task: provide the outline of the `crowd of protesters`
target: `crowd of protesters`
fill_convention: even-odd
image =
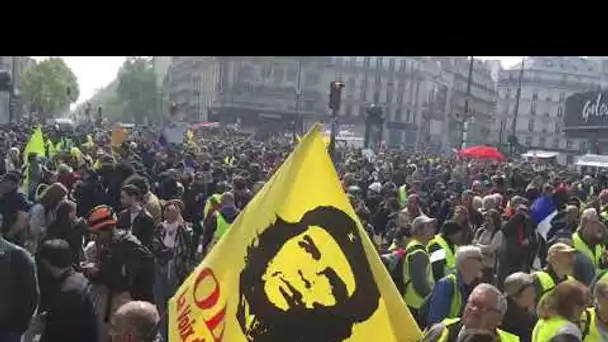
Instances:
[[[0,208],[2,237],[0,247],[0,341],[47,341],[161,341],[167,338],[166,312],[168,300],[293,149],[295,139],[283,137],[261,140],[241,132],[218,130],[196,132],[181,144],[169,144],[160,130],[135,126],[119,144],[114,144],[111,130],[84,125],[68,132],[44,126],[46,155],[22,155],[33,127],[9,126],[0,131]],[[408,151],[385,149],[365,158],[360,148],[348,147],[338,149],[334,162],[347,196],[414,318],[425,332],[425,341],[451,342],[456,341],[608,341],[608,278],[605,274],[608,208],[608,192],[604,176],[590,177],[555,166],[538,172],[531,163],[516,160],[500,163],[442,157]]]

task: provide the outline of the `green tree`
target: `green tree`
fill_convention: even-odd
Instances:
[[[27,69],[24,74],[21,80],[20,89],[24,103],[30,106],[31,109],[37,111],[42,119],[49,116],[61,114],[60,111],[69,109],[69,105],[77,100],[79,96],[79,88],[76,76],[66,64],[62,58],[49,58]]]
[[[158,118],[157,103],[157,92],[156,77],[152,63],[149,59],[138,57],[136,58],[128,58],[124,63],[118,75],[118,85],[116,91],[117,98],[121,105],[125,116],[132,119],[137,123],[143,123],[146,117],[153,123]]]

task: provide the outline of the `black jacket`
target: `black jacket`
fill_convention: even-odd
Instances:
[[[54,281],[52,294],[47,312],[45,328],[41,338],[41,342],[72,342],[97,341],[98,329],[94,301],[90,288],[89,281],[81,274],[70,269],[59,279]]]
[[[148,211],[142,208],[141,210],[131,223],[131,213],[129,209],[125,209],[118,215],[117,222],[117,228],[131,231],[135,237],[137,237],[144,246],[150,249],[152,243],[154,232],[156,225],[152,216]]]
[[[140,241],[132,234],[126,231],[118,231],[113,237],[111,245],[107,250],[101,251],[99,266],[100,273],[94,280],[100,281],[108,287],[112,292],[129,292],[133,300],[142,300],[153,302],[154,264],[154,259],[149,249],[142,245]]]
[[[532,332],[537,321],[537,318],[535,314],[524,309],[518,306],[511,298],[507,298],[508,304],[507,311],[503,319],[501,329],[505,331],[519,336],[521,342],[530,342]]]

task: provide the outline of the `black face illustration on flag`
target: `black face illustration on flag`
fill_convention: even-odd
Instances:
[[[279,218],[270,226],[266,228],[248,248],[244,268],[240,274],[240,295],[237,319],[242,330],[249,341],[264,342],[294,341],[337,342],[350,337],[354,324],[368,320],[378,308],[380,295],[365,253],[355,221],[345,213],[333,207],[318,207],[305,213],[300,222],[290,223]]]

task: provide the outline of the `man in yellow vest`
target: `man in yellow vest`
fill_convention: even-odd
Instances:
[[[484,283],[477,286],[471,294],[461,318],[454,318],[446,319],[430,327],[425,333],[423,341],[428,342],[457,342],[462,335],[468,331],[477,330],[486,331],[494,334],[498,341],[503,342],[520,342],[519,337],[510,333],[501,330],[499,327],[507,310],[507,301],[504,295],[495,287],[489,284]]]
[[[415,218],[412,224],[412,237],[407,244],[405,251],[405,259],[403,265],[404,299],[411,312],[416,318],[426,296],[431,292],[434,282],[431,270],[429,255],[425,247],[429,240],[433,237],[435,230],[436,220],[425,216],[420,216]]]
[[[605,247],[602,245],[605,227],[599,220],[596,209],[589,208],[584,210],[581,216],[580,225],[578,229],[572,236],[573,246],[577,251],[575,258],[574,275],[576,279],[588,286],[590,285],[598,270],[602,268]]]
[[[599,281],[593,289],[593,294],[595,301],[595,306],[587,309],[584,311],[580,321],[580,328],[584,342],[608,341],[608,278]]]
[[[552,245],[549,249],[547,259],[548,264],[546,268],[533,274],[534,278],[534,286],[536,290],[536,304],[540,303],[558,284],[566,280],[574,280],[572,276],[574,267],[574,254],[577,250],[564,243],[559,242]]]
[[[436,281],[455,271],[456,267],[455,253],[457,246],[463,244],[465,235],[463,231],[462,226],[453,221],[446,221],[441,228],[441,232],[432,239],[427,246],[427,250],[431,257],[431,265],[434,278]]]
[[[211,214],[208,227],[207,225],[203,232],[203,254],[206,254],[220,239],[227,231],[238,215],[239,211],[235,204],[234,195],[230,192],[225,192],[222,196],[220,208]]]
[[[473,289],[479,282],[482,274],[483,264],[483,255],[480,248],[476,246],[461,246],[456,253],[457,273],[450,274],[436,282],[432,292],[424,308],[428,305],[428,313],[424,322],[428,326],[442,321],[447,318],[455,318],[460,317],[470,294]]]
[[[403,184],[398,188],[398,192],[400,204],[402,208],[405,208],[407,204],[407,184]]]

